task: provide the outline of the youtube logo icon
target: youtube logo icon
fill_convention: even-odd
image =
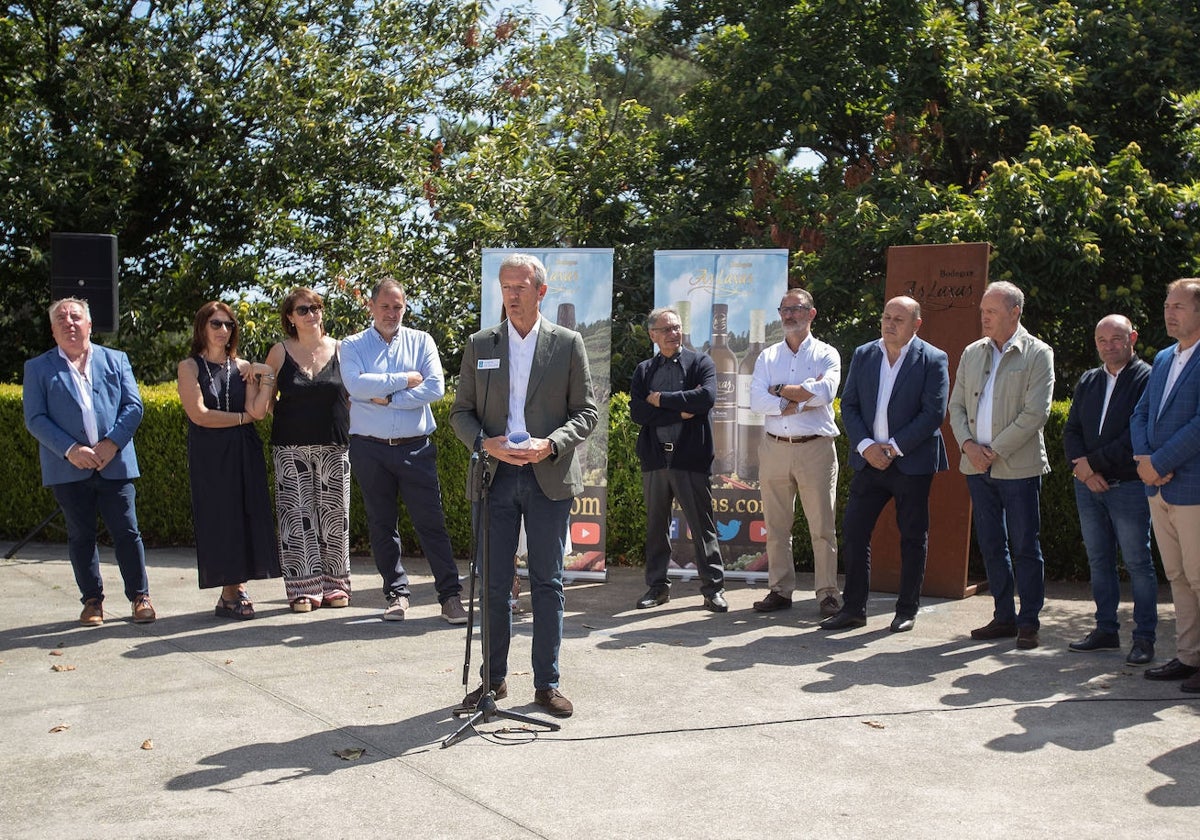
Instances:
[[[767,539],[767,529],[764,520],[755,520],[750,522],[749,529],[749,538],[751,542],[758,543],[765,543]]]
[[[599,523],[587,521],[577,521],[571,523],[570,532],[571,543],[574,545],[598,545],[601,539],[601,528]]]

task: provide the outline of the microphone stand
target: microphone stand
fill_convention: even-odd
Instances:
[[[471,650],[473,635],[477,570],[482,590],[479,596],[480,609],[482,673],[485,690],[474,708],[467,706],[456,707],[452,713],[455,718],[468,716],[467,720],[441,743],[441,748],[447,748],[465,738],[480,723],[487,723],[494,719],[503,719],[545,728],[548,732],[562,729],[559,724],[525,715],[499,709],[496,705],[494,692],[491,688],[489,668],[490,658],[490,536],[490,486],[491,482],[490,461],[483,449],[483,431],[481,427],[468,471],[468,497],[473,503],[473,552],[476,562],[472,567],[463,673],[463,687],[469,687]]]

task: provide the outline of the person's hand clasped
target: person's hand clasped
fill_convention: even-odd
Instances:
[[[509,439],[502,435],[485,439],[483,443],[484,450],[488,455],[506,463],[520,466],[525,464],[538,463],[552,456],[552,447],[548,439],[530,437],[525,441],[521,441],[519,446],[509,445]]]
[[[997,455],[990,447],[981,445],[974,441],[968,441],[962,449],[974,467],[981,472],[986,472],[998,457]]]
[[[891,466],[893,459],[890,454],[891,450],[885,444],[873,443],[863,451],[863,456],[870,466],[881,471],[885,470]]]

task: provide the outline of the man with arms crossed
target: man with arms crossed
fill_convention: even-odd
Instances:
[[[945,416],[949,386],[947,354],[916,336],[922,322],[918,302],[902,295],[886,303],[881,322],[881,339],[859,346],[853,355],[841,402],[842,417],[851,446],[850,461],[855,470],[843,523],[843,544],[846,577],[841,612],[821,622],[822,629],[833,630],[865,626],[870,581],[870,545],[873,528],[889,499],[894,499],[897,525],[900,533],[901,579],[891,632],[907,632],[914,626],[926,564],[929,520],[929,495],[934,474],[949,467],[940,428]]]
[[[461,602],[461,585],[444,519],[436,461],[437,449],[430,435],[437,429],[430,404],[444,396],[444,376],[436,347],[430,334],[400,325],[407,302],[402,284],[390,277],[378,282],[368,302],[374,325],[342,341],[340,351],[343,380],[350,397],[350,457],[352,472],[362,492],[372,551],[387,601],[383,620],[403,621],[410,606],[410,585],[402,562],[400,538],[397,527],[397,499],[402,496],[434,577],[443,619],[452,624],[466,624],[467,616]]]
[[[1080,526],[1089,561],[1092,592],[1096,607],[1094,629],[1082,640],[1068,644],[1070,650],[1080,652],[1120,648],[1117,612],[1120,596],[1117,556],[1117,546],[1131,578],[1135,625],[1131,649],[1125,661],[1142,666],[1153,660],[1157,620],[1157,578],[1150,549],[1150,511],[1134,458],[1130,434],[1130,418],[1146,386],[1152,368],[1134,354],[1138,335],[1127,317],[1115,314],[1104,317],[1095,328],[1095,344],[1103,365],[1084,373],[1076,387],[1064,432],[1064,449],[1075,479],[1074,488]]]
[[[827,617],[838,613],[837,548],[834,516],[838,469],[834,440],[839,432],[834,421],[833,402],[840,380],[840,356],[835,348],[815,338],[810,331],[816,312],[812,295],[803,289],[788,289],[778,306],[785,339],[763,350],[755,363],[751,386],[751,409],[766,416],[760,450],[760,485],[767,536],[769,591],[765,598],[753,604],[755,611],[768,612],[791,607],[796,581],[791,535],[797,494],[808,523],[814,557],[815,593],[821,615]]]
[[[710,412],[716,400],[716,369],[709,355],[682,347],[682,326],[676,311],[661,307],[648,314],[648,329],[660,352],[639,364],[633,375],[630,392],[630,418],[641,427],[636,446],[641,466],[647,516],[645,577],[648,589],[636,605],[639,610],[664,604],[670,599],[668,573],[671,550],[669,536],[672,502],[677,499],[691,531],[704,608],[714,612],[728,612],[723,589],[724,573],[715,526],[710,478],[714,452]]]
[[[514,562],[522,520],[527,521],[528,569],[533,620],[532,660],[536,703],[555,717],[569,717],[574,706],[559,690],[559,662],[564,604],[563,569],[569,515],[574,497],[584,488],[576,449],[594,429],[598,417],[582,335],[540,317],[540,303],[546,293],[546,269],[532,255],[510,254],[501,262],[499,280],[507,321],[473,334],[464,350],[458,388],[450,421],[459,440],[472,451],[482,435],[481,448],[494,463],[489,495],[490,525],[488,533],[490,580],[485,581],[489,608],[490,661],[483,664],[486,681],[464,698],[462,706],[475,709],[489,688],[497,701],[507,696],[506,674],[511,637],[510,595],[515,573]],[[508,446],[508,438],[520,431],[530,437],[523,449]]]

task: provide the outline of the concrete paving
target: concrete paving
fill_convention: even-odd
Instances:
[[[369,558],[355,558],[352,606],[290,614],[279,581],[251,583],[260,618],[239,623],[213,617],[214,591],[199,591],[190,549],[149,551],[150,581],[158,622],[132,625],[111,554],[104,559],[110,614],[102,628],[78,627],[78,596],[62,545],[31,545],[0,565],[0,838],[459,838],[629,838],[853,837],[1034,838],[1194,837],[1200,814],[1200,697],[1182,694],[1177,683],[1149,683],[1117,653],[1070,654],[1065,645],[1090,630],[1092,606],[1086,585],[1050,586],[1039,650],[1016,652],[1012,642],[973,643],[966,633],[991,618],[991,597],[926,601],[913,633],[889,634],[892,595],[873,594],[867,628],[832,635],[820,630],[810,591],[788,611],[761,616],[750,609],[765,590],[733,583],[725,616],[702,611],[696,583],[677,583],[667,606],[641,612],[631,607],[643,590],[639,569],[610,568],[608,582],[569,586],[561,686],[578,710],[558,731],[537,733],[496,720],[447,750],[440,743],[459,726],[449,712],[461,697],[465,629],[442,623],[427,566],[413,559],[414,605],[404,623],[383,622],[379,581]],[[517,619],[506,708],[538,717],[528,663],[530,623]],[[1160,593],[1159,663],[1173,655],[1174,616],[1166,589]]]

